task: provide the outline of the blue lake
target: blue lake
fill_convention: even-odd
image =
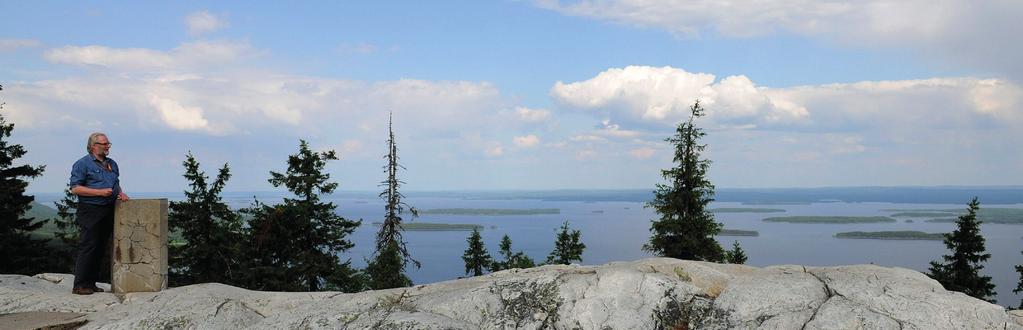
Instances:
[[[921,204],[865,202],[861,203],[838,202],[773,205],[747,205],[737,202],[714,202],[711,207],[762,208],[786,209],[778,213],[718,213],[715,218],[729,229],[758,230],[759,237],[718,237],[718,241],[727,249],[737,239],[749,257],[748,264],[755,266],[790,264],[825,266],[834,265],[869,264],[903,267],[926,272],[930,262],[949,252],[941,241],[846,239],[833,238],[834,233],[849,231],[913,230],[927,232],[949,232],[955,229],[955,223],[925,223],[926,218],[899,218],[893,223],[843,224],[803,224],[764,222],[765,217],[806,215],[823,216],[889,216],[896,212],[889,209],[965,209],[965,204]],[[405,199],[409,204],[421,210],[439,208],[489,208],[514,209],[558,208],[561,214],[508,216],[423,215],[412,221],[417,222],[478,224],[485,226],[481,234],[491,255],[496,257],[500,238],[507,233],[513,241],[513,250],[522,250],[537,261],[543,261],[553,247],[555,233],[564,221],[569,221],[572,228],[581,230],[586,247],[582,264],[592,265],[615,261],[634,260],[653,256],[640,248],[649,238],[649,223],[656,215],[641,202],[617,201],[553,201],[522,199],[467,199],[459,197],[414,196]],[[407,231],[405,235],[411,254],[422,263],[421,269],[409,269],[407,273],[417,285],[454,279],[465,275],[462,254],[466,247],[467,231]],[[1023,225],[984,224],[982,228],[990,258],[984,271],[996,284],[998,304],[1016,307],[1022,297],[1011,292],[1019,278],[1013,266],[1023,263]],[[334,202],[340,215],[350,219],[362,219],[364,224],[349,237],[356,246],[341,256],[361,268],[372,254],[377,227],[370,224],[382,220],[384,202],[367,194],[360,197],[328,197],[328,201]],[[253,193],[227,193],[224,200],[233,208],[250,206]],[[275,204],[283,196],[260,192],[259,201]],[[1023,204],[982,205],[980,207],[1023,208]],[[50,198],[40,196],[41,203]],[[136,194],[141,198],[151,194]]]

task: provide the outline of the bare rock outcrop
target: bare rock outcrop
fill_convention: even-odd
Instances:
[[[153,293],[130,293],[120,298],[108,293],[74,297],[58,275],[48,274],[35,277],[0,275],[0,313],[29,312],[73,312],[86,314],[83,329],[191,328],[428,329],[757,329],[1021,329],[1019,313],[958,293],[944,290],[938,283],[913,270],[865,265],[833,267],[776,266],[762,268],[656,258],[630,262],[619,262],[596,266],[548,266],[530,269],[504,271],[483,276],[404,288],[351,294],[331,292],[293,293],[251,291],[214,283],[186,286]]]

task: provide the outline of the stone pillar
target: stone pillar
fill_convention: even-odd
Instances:
[[[168,199],[130,199],[132,200],[116,203],[113,239],[112,269],[111,273],[112,281],[111,286],[114,293],[145,292],[153,292],[166,289],[168,280]]]

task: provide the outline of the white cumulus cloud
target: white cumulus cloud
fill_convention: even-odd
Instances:
[[[958,125],[982,125],[994,119],[1006,125],[1023,125],[1023,87],[1007,80],[965,77],[886,81],[879,81],[772,88],[757,85],[744,76],[730,76],[715,82],[713,74],[690,73],[680,69],[631,66],[622,69],[612,68],[584,81],[569,83],[558,82],[551,89],[552,96],[563,106],[588,112],[602,119],[603,129],[594,134],[606,137],[641,137],[636,129],[674,126],[688,117],[688,109],[698,98],[707,111],[704,126],[723,129],[861,130],[882,127],[889,128],[914,124],[954,127]],[[614,118],[614,124],[605,118]]]
[[[202,109],[198,107],[194,107],[184,106],[173,100],[159,97],[154,95],[150,97],[150,104],[158,110],[162,119],[169,127],[180,130],[199,130],[208,128],[208,121],[204,118]]]
[[[58,121],[46,122],[42,118],[63,118],[69,123],[92,118],[91,114],[101,112],[119,120],[130,120],[198,133],[232,135],[280,129],[300,135],[317,134],[330,135],[352,131],[373,135],[386,127],[386,113],[393,110],[407,128],[401,131],[419,140],[456,139],[461,135],[481,131],[487,141],[509,133],[489,132],[505,119],[498,109],[511,109],[494,85],[486,82],[405,79],[373,82],[294,75],[250,67],[243,59],[257,60],[264,51],[254,49],[245,42],[217,41],[195,41],[182,44],[168,51],[142,48],[116,48],[104,46],[68,46],[47,51],[46,59],[55,63],[87,66],[93,69],[79,77],[20,83],[8,93],[12,100],[24,105],[13,111],[23,123],[56,126]],[[462,143],[458,152],[477,155],[481,147]],[[158,109],[157,116],[147,115],[142,109]],[[338,145],[335,140],[324,145]],[[354,137],[345,135],[340,140]]]
[[[586,81],[568,83],[558,82],[551,88],[551,95],[561,104],[572,108],[609,113],[621,116],[630,121],[655,122],[672,125],[688,115],[689,107],[699,99],[708,110],[709,117],[724,123],[735,121],[751,124],[798,121],[808,116],[806,109],[782,97],[772,97],[745,76],[730,76],[716,82],[713,74],[687,72],[681,69],[668,67],[629,66],[625,68],[611,68]]]

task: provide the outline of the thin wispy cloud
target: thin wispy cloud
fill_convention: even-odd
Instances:
[[[547,110],[543,109],[532,109],[524,107],[517,107],[515,110],[515,114],[520,120],[528,122],[540,122],[548,120],[551,116],[551,112]]]
[[[513,138],[513,143],[517,146],[523,148],[528,148],[536,146],[540,143],[540,139],[535,135],[527,135],[525,136],[518,136]]]
[[[897,1],[874,0],[847,2],[796,0],[740,2],[722,1],[699,1],[587,0],[575,1],[541,0],[536,2],[537,6],[573,16],[588,17],[639,27],[663,29],[683,38],[707,38],[718,36],[745,38],[761,37],[778,34],[793,34],[824,41],[859,47],[907,49],[923,58],[938,59],[956,65],[965,65],[1006,73],[1003,77],[1023,82],[1023,63],[1014,59],[1023,58],[1023,43],[1008,41],[1018,39],[1015,31],[1023,30],[1023,21],[1017,18],[1023,10],[1023,1],[933,1],[919,0]]]
[[[0,38],[0,52],[11,52],[19,49],[30,48],[36,48],[42,46],[42,44],[40,41],[32,39],[10,39]]]
[[[138,70],[171,70],[177,72],[193,69],[206,65],[217,65],[234,62],[243,58],[259,56],[261,52],[254,50],[247,42],[225,41],[197,41],[184,43],[169,51],[141,48],[116,48],[98,45],[80,46],[65,46],[47,50],[44,54],[44,59],[55,63],[91,67],[100,67],[111,70],[127,71]]]
[[[229,26],[229,24],[226,19],[216,16],[205,10],[191,13],[186,16],[184,20],[189,34],[195,36],[199,36],[204,34],[211,33]]]
[[[364,43],[358,43],[352,44],[348,43],[344,43],[340,45],[336,48],[336,52],[340,54],[360,54],[362,55],[375,53],[379,51],[379,47],[375,44],[362,42]]]

